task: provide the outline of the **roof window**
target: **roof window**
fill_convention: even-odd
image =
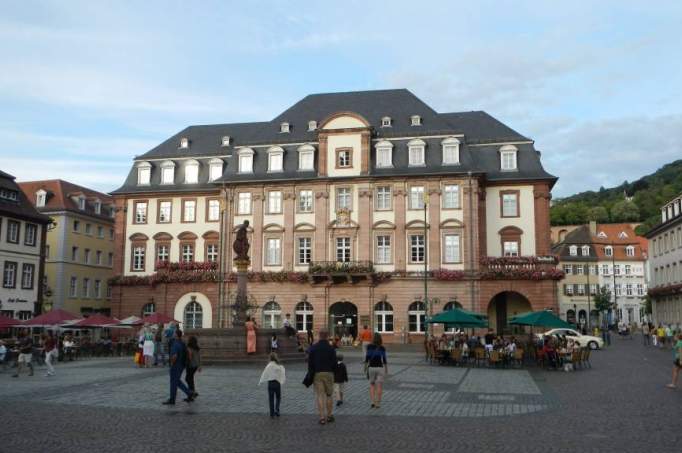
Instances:
[[[189,148],[189,139],[185,137],[183,137],[180,139],[180,143],[179,147],[183,149]]]
[[[230,142],[230,136],[223,136],[221,142],[221,146],[225,147],[229,146]]]
[[[381,127],[391,127],[392,125],[392,121],[391,117],[387,116],[386,116],[381,119]]]
[[[411,126],[418,126],[422,125],[422,120],[420,116],[418,115],[412,115],[411,118]]]
[[[280,133],[289,133],[290,131],[290,124],[287,122],[282,122],[280,126]]]
[[[317,121],[312,120],[308,122],[308,131],[313,131],[317,129]]]

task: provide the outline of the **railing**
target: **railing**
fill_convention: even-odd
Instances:
[[[327,261],[314,261],[309,264],[309,273],[313,275],[328,274],[368,274],[374,272],[373,261],[351,261],[347,262]]]
[[[524,256],[520,257],[485,257],[481,258],[480,276],[484,279],[508,279],[541,280],[547,279],[560,280],[565,276],[564,272],[556,267],[558,260],[555,256]]]

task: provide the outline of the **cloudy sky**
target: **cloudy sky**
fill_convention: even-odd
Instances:
[[[0,168],[22,179],[62,178],[108,192],[121,184],[134,155],[141,154],[187,125],[268,120],[308,93],[406,87],[439,111],[485,110],[535,141],[547,169],[559,177],[555,197],[636,179],[682,156],[682,43],[679,32],[682,21],[682,1],[657,2],[611,1],[536,2],[518,1],[385,1],[305,2],[75,1],[6,2],[0,20]]]

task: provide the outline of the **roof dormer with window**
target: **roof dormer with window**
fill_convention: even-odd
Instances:
[[[184,184],[197,184],[199,175],[199,161],[192,159],[185,161],[184,168]]]
[[[408,158],[409,162],[409,166],[426,166],[425,157],[425,148],[426,144],[423,140],[419,139],[415,139],[408,142],[409,156]]]
[[[513,145],[504,145],[499,149],[500,157],[500,169],[503,171],[518,171],[517,160],[518,148]]]
[[[162,162],[160,166],[161,170],[161,184],[165,185],[174,184],[174,178],[175,162],[168,160]]]
[[[100,199],[96,198],[94,201],[94,208],[95,214],[100,215],[101,213],[102,203]]]
[[[79,210],[85,210],[86,208],[86,200],[85,196],[81,195],[77,198],[77,201]]]
[[[140,162],[136,165],[137,169],[137,185],[150,185],[151,181],[151,171],[152,165],[148,162]]]
[[[422,124],[422,120],[421,116],[417,115],[412,115],[410,118],[411,122],[411,126],[421,126]]]
[[[454,137],[450,137],[445,139],[441,142],[442,148],[442,165],[460,165],[460,141]]]
[[[45,190],[41,189],[36,192],[36,206],[39,207],[43,207],[46,205],[47,199],[47,193]]]
[[[298,155],[298,171],[309,171],[314,170],[314,157],[315,149],[312,145],[306,144],[301,146],[297,149]]]
[[[577,246],[573,245],[572,244],[569,248],[569,255],[572,256],[577,256]]]
[[[391,117],[387,116],[383,116],[381,120],[381,127],[392,127],[392,121]]]
[[[280,125],[280,133],[289,133],[290,131],[290,124],[287,122],[282,122]]]
[[[214,158],[209,161],[209,181],[214,181],[218,179],[222,176],[223,172],[223,167],[224,163],[222,159]]]
[[[184,149],[188,149],[189,147],[189,139],[186,137],[181,137],[180,140],[179,144],[179,148]]]
[[[379,142],[375,145],[376,151],[376,160],[375,164],[376,168],[388,168],[393,167],[393,160],[392,156],[393,144],[388,141],[384,140]]]
[[[250,148],[244,148],[239,150],[238,155],[238,173],[253,173],[253,163],[254,151]]]
[[[267,149],[268,159],[268,172],[283,172],[283,158],[284,152],[283,148],[278,146],[274,146]]]
[[[224,147],[228,147],[230,143],[230,136],[223,136],[221,140],[221,146]]]
[[[308,131],[315,131],[317,128],[317,121],[313,120],[309,121],[308,122]]]

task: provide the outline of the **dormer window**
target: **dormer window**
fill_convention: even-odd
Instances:
[[[569,247],[569,255],[572,256],[577,256],[577,246],[573,245]]]
[[[315,148],[310,145],[303,145],[298,148],[298,159],[299,163],[298,166],[298,170],[308,171],[314,169],[314,154]]]
[[[586,245],[582,247],[582,256],[589,256],[590,254],[590,247]]]
[[[459,152],[460,142],[457,138],[451,137],[446,139],[441,142],[442,148],[443,157],[442,162],[443,165],[457,165],[460,163],[459,156]]]
[[[413,115],[410,117],[411,121],[411,126],[421,126],[422,124],[422,120],[420,116],[418,115]]]
[[[605,256],[607,256],[609,257],[613,256],[613,249],[611,246],[607,246],[604,248]]]
[[[161,163],[161,184],[174,184],[174,175],[175,163],[172,161],[165,161]]]
[[[601,231],[600,233],[599,231],[598,237],[601,238],[607,238],[607,236],[605,232]]]
[[[505,145],[500,148],[500,167],[502,171],[513,171],[517,170],[517,154],[518,150],[515,146],[511,145]]]
[[[96,199],[94,203],[94,209],[96,214],[99,215],[101,214],[101,210],[102,204],[100,200],[98,199]]]
[[[391,117],[386,116],[381,119],[381,127],[391,127],[392,125],[392,121]]]
[[[290,131],[290,124],[287,122],[282,122],[280,125],[280,133],[289,133]]]
[[[185,137],[183,137],[180,139],[180,143],[179,147],[183,149],[189,148],[189,139]]]
[[[415,139],[408,142],[409,156],[409,166],[425,166],[425,142],[419,139]]]
[[[627,233],[623,231],[619,234],[619,238],[622,239],[628,238],[628,237]]]
[[[46,204],[47,193],[45,190],[41,189],[36,192],[36,206],[39,207],[44,207]]]
[[[312,120],[308,122],[308,131],[315,131],[317,128],[317,121]]]
[[[388,168],[393,166],[392,161],[392,152],[393,144],[388,141],[382,141],[376,144],[376,168]]]
[[[221,142],[222,147],[228,147],[230,143],[230,136],[223,136]]]
[[[635,250],[634,246],[630,245],[626,247],[626,255],[629,257],[634,257],[635,255]]]
[[[253,158],[254,152],[250,148],[246,148],[239,151],[239,173],[253,173]]]
[[[209,161],[209,181],[214,181],[218,179],[222,176],[223,172],[223,167],[224,161],[218,158],[214,158]]]
[[[185,164],[184,168],[185,172],[185,184],[197,184],[198,182],[199,166],[199,162],[195,160],[188,160]]]
[[[86,200],[84,196],[80,196],[79,198],[78,196],[78,206],[80,210],[85,210],[86,206]]]
[[[151,177],[151,164],[148,162],[142,162],[137,165],[137,173],[138,185],[149,185]]]
[[[284,150],[280,147],[276,146],[268,149],[268,172],[283,172],[283,158]]]

